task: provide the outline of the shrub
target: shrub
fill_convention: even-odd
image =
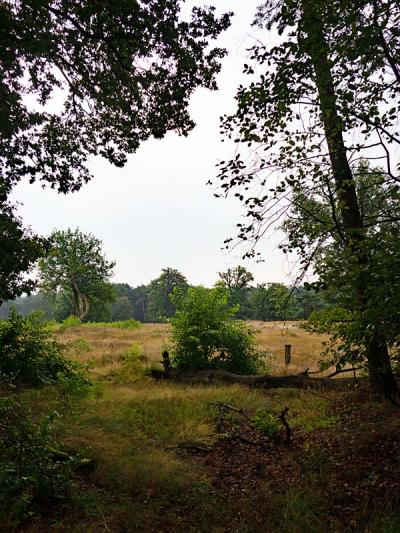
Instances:
[[[195,370],[207,368],[221,368],[231,371],[246,374],[256,373],[261,369],[264,354],[256,348],[255,339],[255,330],[244,322],[232,319],[239,306],[228,306],[228,295],[225,289],[220,287],[209,289],[202,287],[194,287],[184,291],[175,290],[172,299],[177,309],[175,316],[171,319],[172,329],[173,352],[172,357],[174,364],[178,368]]]
[[[67,348],[77,354],[86,353],[92,350],[93,348],[90,342],[84,339],[74,339],[74,340],[70,342],[67,344]]]
[[[73,315],[70,315],[62,321],[59,329],[60,331],[64,331],[69,328],[74,327],[76,327],[82,325],[80,319]]]
[[[51,413],[40,423],[34,423],[28,407],[13,397],[0,398],[0,525],[7,530],[58,501],[62,500],[67,496],[71,483],[72,466],[75,459],[64,453],[62,461],[54,455],[58,445],[54,442],[53,433],[53,422],[58,413]]]
[[[143,351],[143,347],[135,342],[131,347],[126,350],[122,357],[122,365],[121,369],[117,373],[117,377],[119,381],[128,383],[137,380],[141,376],[145,375],[145,368],[143,364],[144,358]]]
[[[274,440],[278,438],[280,430],[280,425],[276,415],[270,413],[263,410],[258,410],[256,416],[252,420],[254,426],[262,432],[265,436],[270,438]]]
[[[52,333],[40,319],[40,313],[35,313],[26,317],[21,316],[13,309],[9,316],[9,320],[0,320],[0,381],[15,385],[27,385],[36,387],[57,382],[61,376],[81,380],[85,380],[83,373],[83,367],[79,363],[70,361],[62,355],[65,348],[61,345]]]

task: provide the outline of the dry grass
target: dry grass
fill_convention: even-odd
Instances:
[[[81,362],[90,363],[97,374],[106,375],[114,372],[120,368],[122,357],[132,345],[137,344],[141,347],[146,363],[160,362],[162,349],[167,345],[169,338],[169,324],[145,324],[141,327],[136,329],[126,329],[107,327],[94,327],[86,326],[69,328],[65,331],[58,334],[60,341],[72,345],[68,356]],[[86,346],[80,346],[78,341],[83,341]]]
[[[71,343],[70,356],[81,361],[90,362],[96,386],[90,396],[71,398],[72,408],[65,408],[57,426],[57,438],[68,449],[79,450],[82,454],[96,459],[97,467],[76,491],[74,503],[70,504],[70,512],[50,519],[50,527],[45,517],[28,531],[139,531],[213,532],[232,531],[250,532],[267,530],[255,520],[248,523],[240,522],[243,509],[238,506],[236,493],[229,500],[215,488],[212,471],[205,469],[202,461],[182,451],[183,444],[212,444],[222,437],[217,435],[215,401],[240,407],[251,416],[267,413],[279,413],[286,405],[289,409],[289,422],[296,434],[334,427],[337,421],[331,409],[334,393],[293,389],[269,390],[249,389],[236,385],[188,385],[154,381],[136,367],[127,367],[123,362],[123,355],[134,344],[140,344],[147,359],[143,366],[159,361],[163,347],[168,344],[170,329],[168,325],[147,324],[137,329],[128,330],[104,327],[74,327],[58,334],[61,341]],[[271,371],[277,373],[285,372],[283,357],[285,344],[292,344],[292,362],[288,371],[294,373],[309,367],[316,368],[323,338],[312,336],[299,328],[297,323],[254,323],[260,347],[270,353]],[[285,492],[278,497],[277,509],[282,515],[281,524],[269,531],[323,531],[317,528],[309,528],[308,520],[310,503],[301,486],[298,493]],[[57,392],[53,387],[31,393],[32,404],[44,413],[51,405],[62,411],[57,402]],[[241,504],[248,505],[249,517],[255,513],[251,497],[245,496]],[[236,529],[217,524],[230,524],[232,516],[244,526]],[[267,491],[264,496],[270,505],[275,505],[272,495]],[[312,494],[312,485],[304,489]]]
[[[300,322],[251,322],[257,331],[257,340],[262,348],[271,354],[271,372],[278,374],[282,374],[286,372],[284,361],[285,344],[289,344],[292,346],[291,353],[291,363],[288,369],[288,373],[297,373],[303,371],[308,367],[312,370],[317,370],[320,357],[322,341],[327,340],[327,336],[312,335],[300,328]]]
[[[149,364],[160,361],[163,348],[168,345],[170,338],[170,326],[166,324],[143,324],[141,328],[131,330],[103,327],[73,327],[59,334],[60,340],[67,343],[83,339],[87,345],[86,350],[78,345],[71,349],[70,356],[82,362],[92,362],[96,372],[106,375],[117,370],[120,366],[122,355],[134,344],[138,344],[142,347],[145,360]],[[292,361],[288,369],[288,373],[297,373],[308,367],[312,370],[317,369],[321,350],[322,336],[311,335],[300,328],[298,322],[251,322],[257,331],[257,340],[261,348],[269,354],[271,373],[281,374],[285,372],[284,355],[285,344],[292,344]]]

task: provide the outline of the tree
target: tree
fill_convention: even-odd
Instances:
[[[300,318],[308,318],[311,313],[319,311],[327,307],[326,296],[326,291],[317,291],[309,286],[301,286],[296,288],[295,296],[299,311],[297,316]]]
[[[185,276],[175,269],[169,268],[163,268],[160,276],[149,284],[148,295],[149,295],[148,312],[148,320],[157,322],[166,318],[172,317],[175,313],[176,308],[174,303],[170,298],[175,288],[187,289],[188,285]]]
[[[220,287],[209,289],[199,286],[190,288],[186,290],[175,289],[172,295],[172,300],[176,307],[176,314],[171,320],[172,327],[173,357],[174,364],[179,368],[197,370],[209,368],[222,368],[226,370],[247,374],[257,373],[261,366],[261,354],[255,347],[255,331],[244,322],[233,319],[238,307],[229,305],[229,294],[224,288]]]
[[[216,284],[225,287],[229,294],[229,302],[232,306],[238,304],[239,306],[236,317],[241,318],[246,318],[251,314],[251,310],[249,309],[248,296],[249,285],[254,279],[253,274],[240,265],[232,269],[229,268],[226,272],[219,273],[220,278]]]
[[[117,321],[131,319],[133,315],[133,311],[131,303],[128,297],[124,296],[117,299],[114,303],[112,307],[111,317],[112,321]]]
[[[379,229],[379,220],[365,220],[357,188],[357,176],[351,164],[361,157],[381,158],[386,163],[382,173],[388,186],[396,187],[399,179],[394,173],[392,149],[400,140],[394,128],[399,105],[397,94],[400,80],[398,65],[400,38],[396,22],[400,13],[400,6],[389,1],[367,0],[352,2],[340,0],[325,3],[321,0],[277,1],[263,2],[256,17],[256,24],[269,30],[275,27],[281,37],[278,44],[269,49],[261,45],[253,46],[251,58],[260,68],[267,63],[268,68],[258,81],[252,81],[248,87],[240,87],[237,94],[238,110],[234,115],[224,118],[223,127],[228,136],[235,136],[238,143],[245,143],[252,148],[251,169],[247,165],[241,151],[230,161],[221,163],[219,176],[225,193],[238,187],[242,190],[236,193],[246,204],[250,223],[240,225],[239,237],[257,243],[263,233],[282,216],[301,206],[306,218],[314,217],[314,233],[298,231],[283,250],[289,252],[295,249],[300,255],[303,271],[316,267],[318,252],[327,237],[340,240],[345,260],[341,266],[364,333],[360,340],[364,346],[373,396],[396,398],[397,391],[390,363],[385,322],[373,310],[379,307],[380,292],[375,293],[377,271],[373,268],[374,256],[365,238],[371,224]],[[307,196],[317,192],[329,210],[329,217],[321,217],[322,213],[309,210]],[[245,71],[252,76],[255,71],[251,65],[245,65]],[[254,193],[253,184],[264,189],[262,194]],[[270,183],[273,175],[280,176],[277,184]],[[248,255],[255,255],[254,245]]]
[[[326,287],[334,280],[335,284],[334,299],[328,294],[331,301],[331,308],[313,314],[310,321],[309,330],[317,332],[328,332],[333,340],[327,347],[326,354],[332,364],[341,367],[348,362],[358,364],[368,358],[368,345],[365,341],[368,324],[379,324],[381,333],[385,336],[388,348],[396,349],[400,340],[400,317],[399,313],[400,295],[400,279],[398,274],[400,263],[400,234],[398,222],[400,215],[400,199],[398,187],[388,186],[380,170],[371,168],[363,161],[357,168],[356,189],[364,219],[365,231],[363,244],[365,253],[370,258],[369,271],[369,283],[365,290],[369,302],[367,306],[360,308],[350,271],[352,258],[338,236],[332,239],[327,232],[315,259],[315,270],[318,274],[318,285]],[[320,239],[322,236],[320,223],[316,223],[316,218],[329,220],[329,209],[316,193],[307,197],[307,216],[301,206],[304,199],[299,200],[297,209],[293,209],[291,218],[284,225],[291,241],[300,234],[312,240],[317,231]]]
[[[41,287],[48,293],[53,294],[63,291],[72,298],[73,314],[82,320],[87,316],[92,305],[96,306],[112,299],[113,293],[108,281],[112,274],[115,263],[109,262],[105,259],[101,249],[102,242],[92,235],[82,233],[77,229],[73,230],[69,229],[65,231],[54,231],[50,237],[52,247],[49,253],[39,264]]]
[[[45,253],[47,245],[46,240],[34,235],[30,230],[23,228],[21,221],[13,214],[11,206],[5,203],[0,211],[0,240],[1,244],[0,263],[0,304],[9,299],[13,299],[18,296],[24,293],[30,294],[35,285],[35,281],[27,277],[32,270],[37,260]]]
[[[273,320],[274,316],[270,295],[267,284],[263,283],[264,284],[259,284],[251,291],[250,298],[250,302],[253,310],[253,314],[252,318],[257,320],[268,321]]]
[[[9,300],[3,303],[0,307],[0,319],[4,319],[7,318],[12,308],[15,308],[18,314],[24,317],[32,313],[39,311],[45,320],[51,320],[55,319],[54,305],[51,302],[41,290],[38,293],[27,296],[18,297],[14,300]]]
[[[132,295],[130,300],[133,310],[133,318],[141,322],[147,322],[147,314],[148,304],[149,300],[148,287],[144,285],[141,285],[132,289]]]
[[[297,292],[287,287],[281,283],[269,283],[258,285],[251,293],[251,299],[250,301],[254,311],[253,318],[261,320],[284,320],[297,319],[303,313],[298,301]]]
[[[248,288],[250,283],[254,280],[254,275],[245,268],[239,265],[235,268],[229,269],[225,272],[219,274],[220,280],[222,285],[229,291],[239,291]]]
[[[114,289],[118,298],[124,298],[126,297],[129,301],[132,311],[130,316],[137,320],[141,322],[146,322],[147,318],[148,296],[148,286],[143,285],[133,288],[128,284],[123,283],[113,284]],[[117,305],[118,299],[113,305],[113,309]]]
[[[210,43],[230,25],[230,15],[215,16],[213,8],[194,7],[190,20],[183,20],[180,14],[182,2],[178,0],[108,0],[101,2],[74,0],[17,0],[0,4],[1,29],[0,34],[0,206],[2,253],[0,300],[18,295],[32,288],[33,282],[22,281],[23,273],[33,267],[42,252],[40,239],[29,234],[9,212],[10,206],[7,200],[15,184],[24,179],[31,183],[39,180],[63,193],[77,190],[92,177],[86,165],[89,156],[100,155],[118,167],[123,166],[129,153],[135,152],[141,143],[151,137],[162,138],[170,129],[186,136],[194,125],[187,110],[190,96],[198,86],[216,90],[216,79],[225,50],[210,47]],[[58,105],[49,105],[55,96]]]

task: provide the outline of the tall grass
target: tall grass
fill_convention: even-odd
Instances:
[[[89,322],[81,324],[84,327],[105,328],[109,328],[132,329],[136,329],[141,327],[142,323],[136,320],[132,319],[127,319],[129,320],[110,322]]]
[[[128,319],[123,321],[105,322],[82,322],[76,317],[71,315],[59,323],[52,321],[47,323],[48,327],[53,330],[62,332],[67,330],[67,329],[79,327],[104,328],[134,329],[139,329],[142,325],[142,323],[136,320],[132,319]]]
[[[309,532],[342,531],[340,523],[335,530],[326,525],[327,505],[324,482],[330,475],[327,458],[329,451],[314,449],[313,432],[326,432],[340,430],[341,419],[331,411],[335,392],[288,389],[270,391],[244,388],[238,385],[188,385],[153,381],[146,373],[146,369],[160,360],[162,348],[169,340],[169,325],[163,324],[128,327],[106,324],[78,324],[57,332],[60,340],[69,345],[69,356],[79,361],[90,362],[91,372],[99,387],[93,387],[90,395],[78,395],[79,391],[61,390],[68,414],[57,422],[57,438],[67,450],[75,450],[96,460],[97,468],[79,488],[75,496],[76,502],[68,516],[51,516],[51,524],[39,522],[35,531],[57,530],[62,531],[141,531],[208,532],[237,531],[241,533],[263,531],[296,533]],[[200,456],[189,455],[186,444],[209,445],[218,442],[216,402],[223,402],[243,409],[250,416],[276,421],[275,414],[289,406],[289,421],[294,437],[300,436],[295,447],[285,449],[285,457],[280,460],[271,446],[270,461],[295,460],[302,475],[294,481],[281,477],[272,488],[271,479],[253,478],[264,488],[254,501],[252,493],[241,492],[241,480],[237,480],[237,491],[230,496],[219,489],[214,478],[215,472],[206,468]],[[292,344],[293,362],[289,372],[317,365],[322,338],[314,337],[291,324],[284,326],[258,323],[258,339],[262,348],[272,352],[272,372],[282,373],[284,344]],[[36,392],[26,391],[32,409],[46,410],[50,404],[56,409],[60,390],[44,389]],[[400,523],[394,511],[370,526],[368,520],[363,531],[395,533]],[[227,462],[235,460],[234,453],[228,453],[220,459]],[[274,431],[282,431],[280,424]],[[74,401],[74,409],[68,408]]]

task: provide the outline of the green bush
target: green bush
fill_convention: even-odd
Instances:
[[[255,330],[244,322],[232,319],[239,306],[228,306],[228,293],[222,288],[207,289],[203,287],[194,287],[184,291],[175,290],[172,296],[172,300],[177,309],[175,316],[171,319],[172,329],[173,352],[172,357],[174,365],[179,368],[196,370],[207,368],[220,368],[239,373],[250,374],[259,372],[263,365],[264,353],[257,349],[255,341]]]
[[[60,331],[64,331],[69,328],[74,327],[76,327],[82,325],[80,319],[73,315],[70,315],[62,321],[59,329]]]
[[[276,415],[272,413],[262,410],[258,410],[256,416],[252,420],[253,425],[263,433],[267,437],[273,439],[277,439],[279,435],[280,431],[280,425]]]
[[[116,376],[118,381],[126,383],[130,383],[136,381],[140,377],[145,375],[145,367],[143,363],[144,359],[143,352],[143,348],[139,343],[135,343],[125,351],[122,357],[122,366],[117,372]]]
[[[85,381],[83,367],[79,363],[71,361],[63,356],[64,348],[41,320],[40,313],[35,313],[26,317],[21,316],[13,309],[9,316],[9,320],[0,320],[0,381],[14,385],[27,385],[36,387],[57,382],[61,376]]]
[[[71,486],[72,465],[76,459],[66,454],[62,454],[62,459],[55,453],[58,447],[53,438],[53,423],[58,413],[52,413],[39,423],[34,422],[27,406],[14,397],[0,398],[0,527],[9,530],[33,515],[41,512],[58,501],[65,499]]]

